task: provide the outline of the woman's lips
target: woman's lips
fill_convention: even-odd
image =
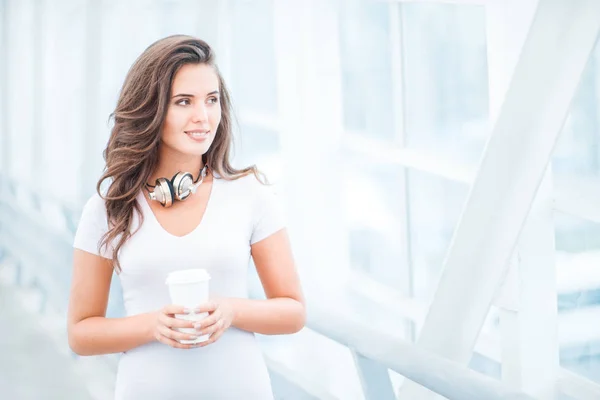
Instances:
[[[187,131],[185,132],[188,137],[196,142],[202,142],[206,140],[208,138],[210,131]]]

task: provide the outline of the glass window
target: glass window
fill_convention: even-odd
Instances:
[[[362,392],[359,379],[355,368],[351,352],[347,347],[336,342],[305,327],[300,333],[289,336],[259,336],[260,343],[266,354],[278,362],[290,368],[306,382],[311,382],[308,386],[314,388],[316,392],[329,394],[319,398],[330,397],[344,399],[357,398]]]
[[[479,159],[488,135],[488,91],[485,10],[483,6],[471,5],[431,4],[402,4],[402,24],[405,100],[405,120],[408,146],[452,155],[462,161],[476,163]]]
[[[35,46],[34,6],[33,2],[11,2],[6,5],[9,37],[8,52],[6,61],[3,60],[8,76],[6,88],[9,98],[4,108],[7,114],[8,132],[1,134],[9,136],[8,143],[10,147],[8,152],[10,163],[8,173],[24,181],[31,181],[34,170],[30,167],[34,164],[33,153],[36,138],[33,132],[34,128],[31,105],[34,104],[35,88],[34,63],[39,60],[39,56],[31,53]]]
[[[270,129],[250,124],[244,124],[240,126],[240,130],[234,134],[234,141],[233,164],[238,168],[244,168],[250,165],[256,165],[260,170],[266,174],[271,183],[278,181],[281,176],[280,153],[280,146],[278,132]]]
[[[340,53],[344,116],[344,127],[349,130],[362,132],[370,136],[381,139],[394,139],[393,116],[392,79],[389,16],[389,5],[384,2],[377,2],[351,1],[340,4],[339,15]]]
[[[557,212],[555,219],[556,256],[558,296],[560,354],[561,365],[596,382],[600,382],[600,324],[592,322],[599,320],[600,306],[600,269],[597,265],[600,261],[600,226],[596,223]],[[581,185],[590,185],[581,187],[591,195],[595,190],[600,173],[600,40],[598,40],[584,70],[576,93],[553,155],[552,162],[553,171],[557,188],[564,190]]]
[[[231,55],[232,80],[228,82],[232,89],[232,96],[235,107],[239,110],[258,112],[270,115],[277,113],[277,102],[276,79],[273,28],[273,6],[271,0],[249,1],[238,0],[231,3],[231,28],[232,32]]]
[[[431,300],[436,288],[446,254],[461,214],[462,209],[468,193],[468,186],[419,171],[410,170],[408,184],[410,240],[411,268],[413,291],[415,298],[427,301]]]
[[[407,249],[403,247],[403,233],[405,218],[405,208],[400,205],[405,204],[405,191],[402,184],[403,180],[404,167],[378,163],[371,161],[353,165],[347,168],[345,183],[346,220],[349,232],[350,259],[352,268],[366,274],[380,282],[400,290],[403,287],[407,287],[407,279],[406,256]]]
[[[561,365],[579,374],[600,383],[600,322],[600,264],[600,225],[592,222],[557,213],[555,217],[556,258],[559,322],[560,359]]]
[[[7,117],[7,105],[8,96],[7,92],[8,88],[8,77],[7,64],[5,61],[0,63],[0,133],[0,166],[4,171],[6,173],[9,161],[9,142],[7,128],[8,128]],[[0,7],[0,60],[6,60],[9,58],[8,47],[8,30],[6,27],[8,24],[8,13],[6,5]]]
[[[419,300],[429,301],[434,293],[447,251],[467,196],[468,186],[429,174],[395,165],[390,165],[370,160],[362,164],[350,166],[345,185],[346,221],[349,234],[351,268],[356,270],[406,295],[412,294]],[[409,227],[408,232],[404,232],[407,222]],[[408,271],[407,261],[411,267]]]
[[[579,86],[572,103],[570,112],[567,118],[553,156],[553,172],[559,176],[565,177],[575,175],[586,178],[597,178],[600,174],[600,40],[597,40],[595,48],[591,55],[581,78]]]
[[[208,0],[163,0],[162,3],[157,2],[156,12],[159,17],[158,22],[162,29],[161,36],[165,36],[175,34],[185,34],[195,36],[205,41],[213,48],[217,47],[218,35],[218,3]]]

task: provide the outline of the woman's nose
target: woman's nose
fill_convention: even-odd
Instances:
[[[206,121],[208,119],[206,107],[202,106],[198,106],[200,107],[195,108],[193,116],[193,121],[196,122]]]

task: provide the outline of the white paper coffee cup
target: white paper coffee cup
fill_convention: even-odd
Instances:
[[[171,272],[168,276],[165,283],[167,284],[172,304],[184,306],[186,308],[193,310],[198,306],[209,301],[209,284],[210,276],[206,270],[202,269],[188,269]],[[200,321],[208,316],[207,312],[197,314],[193,312],[189,314],[176,314],[175,317],[179,319],[194,321]],[[195,340],[180,340],[179,342],[183,344],[194,344],[206,341],[211,336],[207,334],[199,337]],[[194,335],[198,332],[193,328],[175,328],[180,332]]]

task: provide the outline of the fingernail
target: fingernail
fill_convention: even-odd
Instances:
[[[194,323],[194,328],[197,329],[201,328],[202,326],[202,324],[200,323],[196,323],[195,325]]]

